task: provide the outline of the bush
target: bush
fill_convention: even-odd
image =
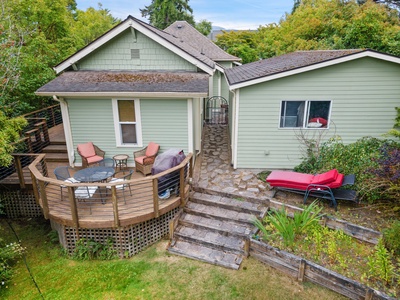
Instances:
[[[18,243],[14,243],[6,244],[0,238],[0,289],[7,287],[7,284],[10,280],[13,274],[12,267],[18,258],[22,256],[25,249]]]
[[[393,223],[393,225],[389,228],[388,228],[383,231],[383,241],[385,246],[388,250],[393,252],[395,256],[400,256],[400,221],[397,221]]]
[[[352,144],[344,145],[340,137],[336,137],[329,140],[321,145],[318,158],[313,155],[306,157],[302,163],[294,168],[294,171],[313,174],[325,172],[331,169],[335,168],[342,174],[356,174],[356,184],[350,188],[357,190],[360,198],[372,202],[381,199],[398,199],[400,192],[399,181],[400,173],[399,169],[400,163],[400,144],[390,140],[385,140],[369,137],[362,138]]]

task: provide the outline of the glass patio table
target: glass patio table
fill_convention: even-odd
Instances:
[[[115,174],[115,170],[111,167],[98,166],[94,167],[91,167],[79,170],[73,176],[73,178],[81,182],[99,182],[103,181],[112,176]]]

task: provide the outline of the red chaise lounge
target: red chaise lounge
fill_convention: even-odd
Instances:
[[[347,200],[357,202],[356,197],[356,192],[352,190],[341,190],[339,188],[345,185],[353,185],[355,180],[355,175],[349,175],[345,176],[337,171],[338,170],[334,169],[324,173],[315,175],[288,171],[272,171],[269,175],[266,180],[271,187],[278,189],[304,194],[304,204],[309,196],[331,200],[331,204],[336,210],[337,206],[336,199]]]

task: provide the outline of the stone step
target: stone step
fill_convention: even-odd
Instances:
[[[215,219],[211,219],[207,217],[185,213],[183,213],[178,223],[188,227],[208,229],[208,230],[232,235],[243,238],[251,236],[256,233],[257,228],[254,226],[247,223],[239,223],[226,220]]]
[[[260,214],[259,212],[268,209],[263,207],[259,204],[248,202],[244,200],[237,198],[231,198],[215,195],[206,194],[197,192],[193,192],[190,197],[192,202],[199,203],[210,206],[216,206],[222,208],[226,208],[226,209],[258,215]]]
[[[213,219],[217,219],[236,222],[243,223],[253,224],[253,221],[259,216],[259,212],[257,215],[248,213],[235,211],[223,208],[213,206],[209,206],[202,204],[189,201],[185,207],[184,211],[191,214],[210,218]]]
[[[65,144],[52,144],[46,147],[41,151],[44,153],[67,153],[67,148]]]
[[[181,240],[198,244],[209,247],[214,249],[227,251],[238,254],[244,254],[244,240],[237,237],[201,228],[196,228],[179,225],[176,229],[174,235]]]
[[[180,240],[174,240],[168,249],[169,252],[175,254],[183,256],[189,258],[228,268],[238,270],[242,261],[243,257],[239,255],[221,250],[216,249],[203,245],[192,243],[186,241]]]

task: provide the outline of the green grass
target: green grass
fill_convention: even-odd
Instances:
[[[12,283],[6,288],[0,288],[0,299],[7,299],[141,299],[299,299],[344,299],[337,294],[318,286],[308,283],[302,284],[257,261],[253,258],[245,259],[239,271],[230,270],[169,254],[166,250],[167,240],[161,241],[130,259],[106,261],[77,261],[65,258],[62,254],[58,245],[51,243],[48,234],[50,230],[48,224],[42,221],[33,220],[29,221],[13,221],[12,224],[22,242],[23,246],[27,248],[26,260],[33,275],[43,295],[42,298],[30,277],[22,259],[16,266]],[[5,221],[0,219],[0,234],[10,241],[15,241],[15,237]]]

